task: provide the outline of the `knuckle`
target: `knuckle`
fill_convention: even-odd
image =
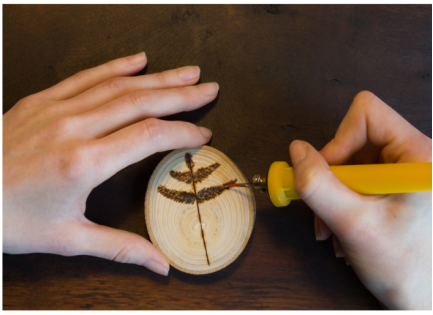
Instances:
[[[145,243],[144,245],[145,240],[140,236],[129,233],[125,239],[124,242],[112,259],[112,260],[123,263],[129,263],[140,264],[144,263],[145,259],[143,256],[143,248],[145,248]]]
[[[33,104],[29,101],[28,97],[26,97],[20,100],[16,103],[15,108],[19,109],[20,110],[26,111],[32,108],[33,106]]]
[[[59,173],[62,179],[68,181],[77,181],[86,178],[90,170],[92,170],[91,160],[88,147],[84,145],[80,145],[72,148],[67,152],[62,154],[59,164]]]
[[[22,110],[27,110],[33,108],[40,103],[40,100],[39,95],[35,94],[34,94],[27,96],[20,100],[16,103],[16,106]]]
[[[162,73],[155,73],[155,77],[156,77],[159,83],[162,87],[168,87],[169,85],[164,74]]]
[[[116,77],[118,78],[114,78],[107,80],[104,84],[106,89],[115,95],[120,95],[126,92],[126,84],[124,78]]]
[[[364,105],[369,104],[377,97],[372,92],[365,90],[358,93],[357,94],[354,99],[353,103],[355,106],[359,104],[360,105]]]
[[[411,139],[412,143],[418,143],[423,144],[418,148],[419,156],[419,161],[422,162],[432,162],[432,140],[427,136],[417,130],[418,131],[415,136]]]
[[[85,69],[87,70],[82,70],[75,74],[74,76],[76,80],[85,84],[90,80],[91,76],[90,69]]]
[[[77,119],[75,117],[69,116],[65,116],[67,117],[62,117],[55,120],[48,126],[48,132],[53,136],[63,136],[72,134],[77,129],[78,125]],[[52,114],[53,109],[47,109],[48,112],[49,110],[49,114]]]
[[[115,59],[110,61],[105,64],[105,66],[107,69],[109,73],[115,73],[117,68],[117,65],[120,61],[121,63],[121,58],[117,58],[119,59]]]
[[[144,129],[144,133],[147,134],[149,140],[152,144],[157,145],[159,141],[160,142],[163,135],[163,128],[162,124],[160,120],[154,118],[150,118],[150,119],[145,120],[142,125]]]
[[[57,103],[59,104],[49,105],[51,106],[46,106],[39,111],[38,114],[41,119],[49,119],[51,118],[60,116],[64,112],[64,108],[62,105],[62,103]]]
[[[183,105],[183,109],[181,110],[186,110],[195,104],[197,99],[195,94],[194,92],[196,91],[196,87],[182,87],[178,90],[180,90],[180,94],[182,101]]]
[[[302,197],[302,199],[306,200],[313,196],[315,192],[318,188],[320,184],[315,179],[317,172],[315,168],[309,167],[302,172],[302,173],[300,177],[296,178],[295,183],[295,189],[298,194]]]
[[[183,97],[185,102],[189,102],[193,100],[194,97],[190,87],[182,87],[181,86],[180,91]]]
[[[133,245],[127,244],[128,245],[124,245],[118,253],[114,256],[112,260],[123,263],[130,263],[132,254],[134,251],[134,247]]]
[[[144,109],[148,107],[153,98],[153,94],[149,91],[143,90],[131,94],[129,95],[130,101],[133,105],[134,106],[140,109]]]

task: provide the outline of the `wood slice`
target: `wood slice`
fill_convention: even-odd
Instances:
[[[191,149],[181,149],[171,152],[160,162],[150,178],[145,200],[145,216],[147,228],[151,241],[165,256],[171,265],[177,269],[190,274],[206,274],[218,271],[232,263],[241,253],[245,247],[251,235],[255,219],[255,201],[252,188],[238,188],[224,189],[224,184],[236,182],[241,183],[247,183],[247,179],[232,161],[220,151],[208,146],[203,146]]]

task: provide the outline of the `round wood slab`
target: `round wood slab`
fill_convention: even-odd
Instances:
[[[209,146],[202,146],[191,149],[181,149],[171,152],[160,162],[150,178],[145,200],[145,216],[147,228],[151,241],[165,256],[171,265],[177,269],[190,274],[206,274],[218,271],[233,262],[241,253],[245,247],[251,235],[255,219],[255,201],[252,188],[239,188],[223,189],[227,183],[244,183],[248,182],[246,178],[233,162],[221,152]]]

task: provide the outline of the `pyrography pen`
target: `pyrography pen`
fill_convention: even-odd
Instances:
[[[346,165],[330,166],[331,170],[340,181],[352,190],[361,194],[368,195],[407,193],[415,192],[428,191],[432,191],[432,162],[425,162],[423,163],[404,163],[382,164]],[[301,199],[295,190],[295,184],[294,169],[285,162],[281,161],[272,162],[266,178],[256,174],[253,179],[253,183],[244,183],[228,185],[227,188],[242,187],[252,186],[262,192],[267,193],[273,204],[277,207],[287,206],[291,200]]]

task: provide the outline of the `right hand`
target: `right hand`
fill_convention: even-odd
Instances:
[[[432,309],[432,192],[371,196],[361,195],[351,190],[341,183],[329,169],[329,165],[389,163],[432,162],[432,140],[413,127],[397,113],[372,93],[364,91],[357,95],[334,137],[319,153],[309,144],[303,141],[293,141],[289,149],[295,172],[295,188],[298,194],[315,213],[315,225],[316,239],[324,240],[332,235],[334,249],[337,257],[344,257],[347,263],[351,265],[363,284],[387,307],[393,309]]]

